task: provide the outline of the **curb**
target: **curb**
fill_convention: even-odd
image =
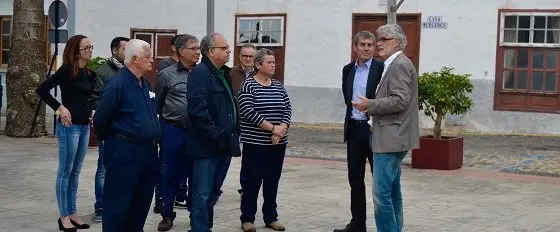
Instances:
[[[476,136],[509,136],[530,137],[560,137],[560,134],[540,133],[520,133],[488,132],[464,131],[457,131],[453,130],[451,131],[442,131],[442,135],[455,136],[467,135]],[[294,128],[309,129],[332,130],[343,130],[343,124],[323,124],[299,123],[295,123],[290,127]],[[421,128],[420,131],[421,135],[431,135],[432,129],[430,128]]]

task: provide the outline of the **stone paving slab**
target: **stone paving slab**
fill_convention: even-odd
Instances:
[[[473,168],[481,168],[489,171],[560,177],[560,136],[530,136],[508,135],[492,135],[470,134],[464,136],[464,167]],[[346,144],[343,143],[343,132],[342,128],[292,127],[290,131],[289,141],[290,145],[287,151],[288,156],[335,160],[346,160]],[[411,166],[411,157],[409,154],[403,161],[405,165]]]
[[[480,168],[495,172],[501,172],[560,177],[560,136],[533,136],[464,134],[464,167],[473,168]],[[341,160],[346,160],[346,146],[343,142],[343,131],[341,125],[334,124],[330,125],[302,124],[295,123],[290,129],[289,146],[287,150],[287,156],[318,159]],[[53,132],[53,116],[48,114],[46,127],[49,133]],[[446,131],[452,134],[459,134],[464,133],[449,126]],[[409,155],[403,161],[406,166],[411,166],[411,156]],[[5,122],[5,118],[0,119],[0,131]],[[423,129],[423,133],[430,132]]]
[[[560,178],[499,173],[470,168],[454,171],[418,170],[403,166],[403,185],[405,212],[405,231],[485,231],[492,232],[531,231],[556,232],[560,230]],[[0,231],[20,232],[47,231],[58,231],[56,221],[58,216],[54,190],[57,161],[56,139],[50,138],[28,139],[15,139],[0,136]],[[345,162],[294,158],[287,158],[280,187],[278,199],[280,218],[287,227],[287,231],[304,232],[329,232],[346,224],[349,219],[349,191]],[[224,194],[216,207],[215,232],[225,232],[240,231],[239,214],[240,197],[237,193],[240,159],[235,158],[223,188]],[[81,175],[78,200],[79,212],[85,215],[88,222],[91,216],[94,198],[94,176],[98,150],[92,147],[86,157]],[[375,231],[371,193],[371,177],[367,177],[368,205],[368,231]],[[188,227],[188,215],[186,210],[179,210],[173,231],[186,231]],[[144,231],[156,231],[160,216],[150,212]],[[259,231],[273,231],[265,228],[259,211],[256,221]],[[101,224],[93,222],[91,232],[101,231]]]

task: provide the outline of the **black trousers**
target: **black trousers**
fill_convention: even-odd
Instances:
[[[132,143],[111,137],[104,144],[105,152],[104,163],[106,170],[104,193],[103,221],[102,232],[142,232],[151,203],[154,187],[159,170],[159,165],[157,155],[157,147],[154,145],[141,145]]]
[[[365,176],[365,167],[366,159],[369,163],[370,171],[373,171],[373,153],[370,144],[370,127],[367,123],[367,121],[358,121],[350,120],[348,127],[347,150],[348,178],[351,189],[351,206],[352,222],[360,224],[362,223],[366,224],[366,193],[364,180]]]
[[[262,211],[264,223],[269,224],[278,220],[277,203],[277,194],[282,171],[286,148],[286,144],[270,145],[259,145],[244,143],[241,170],[244,176],[242,183],[242,188],[243,192],[240,206],[241,212],[240,220],[243,223],[249,222],[254,223],[257,210],[258,195],[262,184],[263,200]]]

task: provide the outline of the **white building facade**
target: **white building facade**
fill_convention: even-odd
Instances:
[[[409,43],[406,53],[415,64],[420,74],[426,72],[437,71],[443,66],[455,68],[456,73],[472,73],[474,108],[465,115],[447,117],[447,124],[462,125],[472,131],[514,133],[560,133],[560,75],[560,0],[541,0],[537,1],[515,0],[445,0],[405,0],[398,11],[398,22],[405,30]],[[255,43],[260,47],[270,48],[277,53],[278,79],[283,81],[293,102],[293,120],[297,122],[316,123],[339,123],[343,122],[345,109],[341,89],[341,68],[352,60],[352,37],[357,31],[366,29],[373,32],[385,22],[386,0],[341,0],[337,1],[299,0],[215,0],[215,19],[214,31],[224,34],[233,50],[229,65],[236,65],[238,48],[243,42]],[[110,56],[109,43],[113,37],[122,36],[144,39],[153,45],[156,58],[160,59],[170,55],[169,40],[174,34],[189,33],[200,38],[206,34],[206,10],[207,4],[205,0],[130,0],[112,1],[106,0],[86,1],[66,0],[70,11],[67,27],[71,34],[86,34],[95,44],[94,56]],[[2,8],[11,4],[1,3],[12,1],[0,0]],[[0,14],[8,15],[9,10],[1,9]],[[430,126],[429,120],[425,119],[422,126]]]

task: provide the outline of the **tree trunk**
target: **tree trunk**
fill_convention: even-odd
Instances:
[[[435,122],[434,127],[433,134],[434,132],[434,138],[439,139],[441,139],[441,126],[444,114],[442,113],[437,113]]]
[[[12,29],[10,55],[6,80],[7,90],[7,99],[6,124],[5,135],[13,137],[39,137],[47,134],[45,126],[45,107],[43,103],[41,106],[34,131],[31,134],[31,129],[36,109],[39,99],[35,91],[38,86],[44,79],[46,73],[45,50],[45,23],[44,0],[14,0],[13,6]]]

